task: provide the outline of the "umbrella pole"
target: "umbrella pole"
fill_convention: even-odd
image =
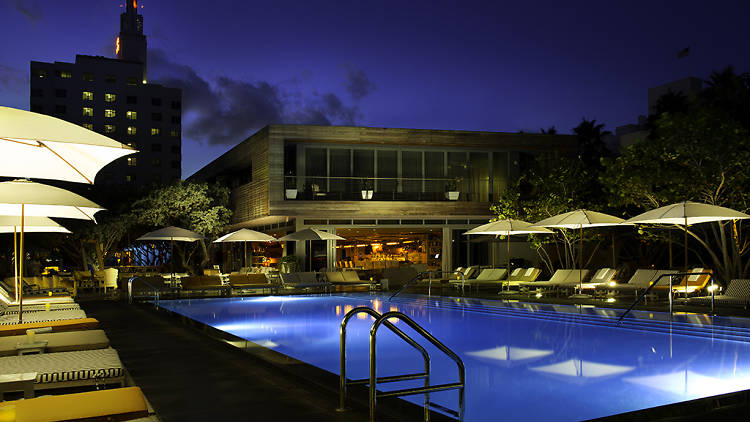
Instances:
[[[687,229],[688,225],[687,224],[687,215],[685,215],[684,220],[685,225],[684,226],[684,244],[685,242],[684,251],[684,269],[686,273],[688,270],[688,238]]]
[[[243,263],[243,267],[247,268],[247,241],[244,241],[244,250]]]
[[[17,231],[16,233],[17,226],[14,225],[14,232],[13,236],[14,242],[14,256],[13,260],[14,266],[14,277],[15,299],[16,304],[19,300],[18,287],[19,283],[18,282],[18,256],[17,235]]]
[[[583,226],[584,225],[580,224],[580,232],[579,253],[579,293],[583,294],[582,293],[582,273],[583,251]]]
[[[509,232],[506,236],[507,240],[507,269],[507,273],[506,278],[509,278],[510,274],[510,234]],[[506,284],[508,285],[507,287],[510,292],[510,281]]]
[[[23,307],[23,258],[24,250],[23,252],[24,236],[24,204],[21,204],[21,222],[20,245],[20,254],[21,258],[19,260],[19,285],[17,291],[18,296],[19,294],[19,307],[18,320],[19,324],[22,323]]]

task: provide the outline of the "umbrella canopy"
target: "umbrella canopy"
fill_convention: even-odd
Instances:
[[[247,242],[259,241],[264,242],[278,241],[274,237],[261,232],[243,228],[239,230],[229,233],[215,240],[214,243],[233,242],[244,242],[244,267],[247,267]]]
[[[120,157],[137,152],[128,146],[75,124],[51,116],[0,106],[0,175],[5,176],[62,180],[81,183],[93,184],[96,175],[101,168]]]
[[[95,221],[94,214],[104,208],[81,196],[67,190],[26,180],[14,180],[0,183],[0,215],[11,216],[22,216],[22,209],[24,216],[58,217],[62,218],[85,219]]]
[[[476,227],[465,232],[464,235],[481,235],[485,234],[494,235],[503,235],[507,236],[507,269],[509,275],[510,273],[510,235],[523,234],[552,234],[553,232],[547,229],[539,227],[535,227],[530,223],[519,220],[511,219],[503,219]]]
[[[540,221],[534,224],[534,226],[541,227],[579,229],[580,233],[579,260],[579,270],[582,270],[583,252],[583,228],[612,226],[624,224],[625,219],[598,212],[582,209],[577,210],[556,215]],[[579,271],[579,294],[582,294],[582,271]]]
[[[264,233],[248,229],[241,229],[236,231],[232,232],[220,237],[214,241],[214,243],[231,242],[236,242],[259,241],[266,242],[277,241],[277,239],[272,236],[268,235]]]
[[[707,204],[689,201],[684,201],[648,211],[626,220],[625,223],[638,224],[667,224],[682,225],[684,230],[685,257],[684,266],[686,272],[688,265],[688,245],[687,226],[700,223],[740,219],[749,219],[750,215],[729,208]]]
[[[24,232],[47,232],[70,233],[70,231],[49,218],[43,217],[24,217]],[[22,224],[20,216],[0,216],[0,233],[12,233],[19,232]]]
[[[180,241],[191,242],[203,239],[205,237],[193,231],[173,226],[167,227],[150,232],[136,239],[142,241]]]
[[[324,240],[347,240],[342,237],[334,234],[319,230],[311,228],[307,228],[290,234],[285,236],[278,239],[280,241],[301,241]]]

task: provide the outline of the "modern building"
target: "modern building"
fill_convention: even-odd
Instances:
[[[50,63],[32,61],[30,65],[30,111],[51,115],[83,126],[136,148],[140,152],[120,159],[105,167],[97,176],[96,185],[128,185],[136,187],[167,183],[181,178],[181,90],[147,83],[146,74],[146,38],[143,32],[143,18],[137,12],[137,3],[126,1],[126,11],[122,13],[120,35],[115,43],[116,59],[96,56],[76,55],[75,63],[58,62]]]
[[[230,186],[233,212],[232,228],[249,228],[281,236],[310,226],[343,236],[347,241],[295,242],[282,254],[295,254],[305,259],[306,265],[315,269],[348,266],[382,268],[404,261],[447,270],[462,265],[493,263],[489,242],[471,242],[462,232],[489,221],[491,204],[524,169],[535,162],[535,156],[546,154],[556,160],[575,155],[576,137],[568,135],[555,135],[436,130],[295,125],[269,125],[249,137],[190,177],[189,181],[220,181]]]

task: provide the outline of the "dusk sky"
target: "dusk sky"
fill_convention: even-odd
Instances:
[[[647,88],[689,76],[707,78],[711,71],[734,65],[737,72],[750,72],[749,26],[750,1],[535,1],[521,2],[439,1],[247,1],[144,0],[139,3],[149,47],[148,81],[183,88],[183,179],[260,128],[271,123],[300,123],[516,132],[520,130],[537,132],[552,125],[566,134],[585,117],[605,124],[608,130],[634,121],[647,111]],[[75,54],[113,56],[122,3],[115,0],[0,0],[0,105],[29,109],[29,61],[75,61]],[[689,46],[689,56],[678,60],[677,52]]]

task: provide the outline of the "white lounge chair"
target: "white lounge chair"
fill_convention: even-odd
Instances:
[[[725,292],[722,294],[714,296],[715,303],[719,305],[736,306],[741,306],[746,307],[750,306],[750,279],[732,279],[729,283]],[[692,297],[685,299],[679,299],[677,303],[685,303],[691,305],[710,305],[711,301],[711,295],[706,296]]]
[[[107,348],[110,344],[108,338],[103,330],[82,330],[80,331],[38,333],[34,335],[33,339],[34,343],[44,344],[43,353],[53,353]],[[28,343],[30,338],[28,335],[18,335],[12,336],[0,337],[0,357],[17,355],[21,346]]]
[[[41,322],[64,320],[79,319],[87,318],[83,310],[77,309],[79,310],[55,310],[24,313],[22,319],[24,323]],[[17,313],[0,316],[0,325],[6,325],[17,324],[19,318]]]

